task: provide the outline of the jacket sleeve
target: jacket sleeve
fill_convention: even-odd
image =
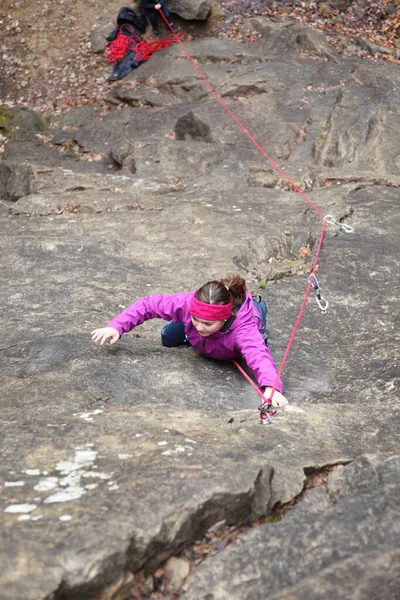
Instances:
[[[277,374],[276,366],[273,358],[261,335],[257,329],[249,326],[241,328],[237,333],[236,342],[237,347],[248,365],[254,373],[260,387],[272,387],[275,382]],[[281,393],[283,389],[283,385],[280,379],[276,389]]]
[[[135,327],[150,319],[157,318],[176,321],[184,321],[185,310],[187,303],[188,294],[178,294],[143,297],[116,316],[107,326],[116,329],[121,335],[130,331]]]

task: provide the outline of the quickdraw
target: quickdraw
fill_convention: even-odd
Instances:
[[[308,278],[308,283],[311,284],[316,294],[316,300],[322,314],[326,314],[329,304],[327,300],[321,296],[319,283],[315,273],[311,273]]]

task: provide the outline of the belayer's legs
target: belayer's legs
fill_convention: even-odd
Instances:
[[[163,12],[169,24],[169,25],[174,33],[177,33],[178,30],[177,29],[174,25],[170,14],[166,7],[165,8],[165,4],[161,9]]]
[[[141,5],[141,9],[145,14],[149,21],[153,31],[153,33],[158,34],[158,17],[157,10],[152,8],[148,8]]]
[[[161,337],[162,345],[168,347],[175,347],[179,346],[183,344],[187,341],[185,333],[184,324],[181,322],[177,322],[171,321],[164,325],[161,331]]]

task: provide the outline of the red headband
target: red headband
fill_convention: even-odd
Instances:
[[[214,305],[206,303],[200,301],[194,296],[193,296],[189,307],[189,311],[192,316],[199,318],[206,321],[213,321],[224,320],[228,319],[231,315],[232,305],[232,301],[227,304],[219,305]]]

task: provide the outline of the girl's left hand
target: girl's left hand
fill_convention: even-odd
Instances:
[[[272,398],[272,406],[277,407],[281,407],[286,405],[290,403],[288,401],[279,391],[275,390],[275,391]],[[272,391],[272,387],[266,387],[263,393],[263,395],[267,398],[269,398]]]
[[[119,340],[120,336],[119,332],[115,329],[111,327],[100,328],[95,330],[91,332],[91,336],[93,341],[102,345],[109,339],[111,345],[115,343]]]

